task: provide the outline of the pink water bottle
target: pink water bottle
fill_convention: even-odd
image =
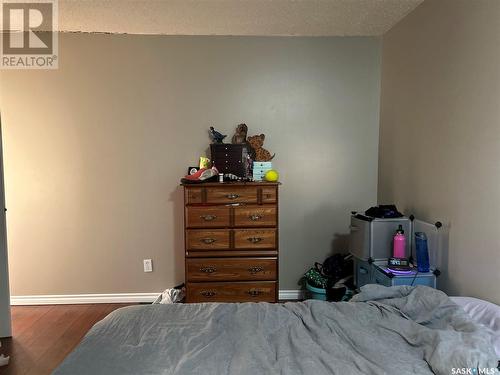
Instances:
[[[406,239],[402,225],[399,225],[398,229],[395,234],[393,238],[393,257],[396,258],[405,258],[406,252]]]

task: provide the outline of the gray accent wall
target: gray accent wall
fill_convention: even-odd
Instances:
[[[485,0],[427,0],[383,37],[383,43],[380,146],[379,203],[394,202],[402,209],[428,221],[442,220],[449,229],[449,248],[439,281],[444,290],[453,295],[465,295],[500,303],[500,243],[498,234],[500,199],[500,2]]]
[[[5,168],[12,295],[157,292],[183,281],[183,206],[179,178],[206,153],[209,142],[207,130],[211,124],[231,137],[237,124],[245,121],[252,134],[266,133],[265,147],[276,155],[274,165],[281,175],[280,289],[298,289],[297,281],[308,268],[334,251],[346,251],[350,210],[375,205],[377,197],[380,72],[380,40],[376,38],[186,37],[115,35],[60,34],[60,69],[53,71],[1,71],[0,97],[4,126]],[[154,273],[143,273],[142,259],[153,259]]]

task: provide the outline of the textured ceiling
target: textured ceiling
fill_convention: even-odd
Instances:
[[[420,4],[424,0],[88,0],[84,1],[72,0],[59,0],[59,31],[82,32],[99,32],[145,34],[190,35],[244,35],[287,36],[291,35],[304,36],[373,36],[382,35]]]

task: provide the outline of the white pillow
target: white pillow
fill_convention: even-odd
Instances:
[[[480,299],[469,297],[449,297],[452,301],[463,308],[470,316],[474,322],[481,324],[491,329],[494,335],[493,342],[496,353],[500,359],[500,306]]]

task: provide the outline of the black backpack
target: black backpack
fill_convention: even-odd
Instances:
[[[340,301],[344,296],[349,288],[351,288],[352,281],[335,288],[335,284],[340,280],[353,275],[353,266],[352,255],[334,254],[326,259],[323,264],[317,263],[315,265],[316,269],[325,277],[328,279],[327,287],[326,289],[328,301]]]
[[[338,254],[334,254],[326,259],[322,264],[316,263],[316,267],[321,273],[323,275],[329,279],[333,284],[342,279],[352,274],[353,274],[353,263],[351,257],[348,255]]]

